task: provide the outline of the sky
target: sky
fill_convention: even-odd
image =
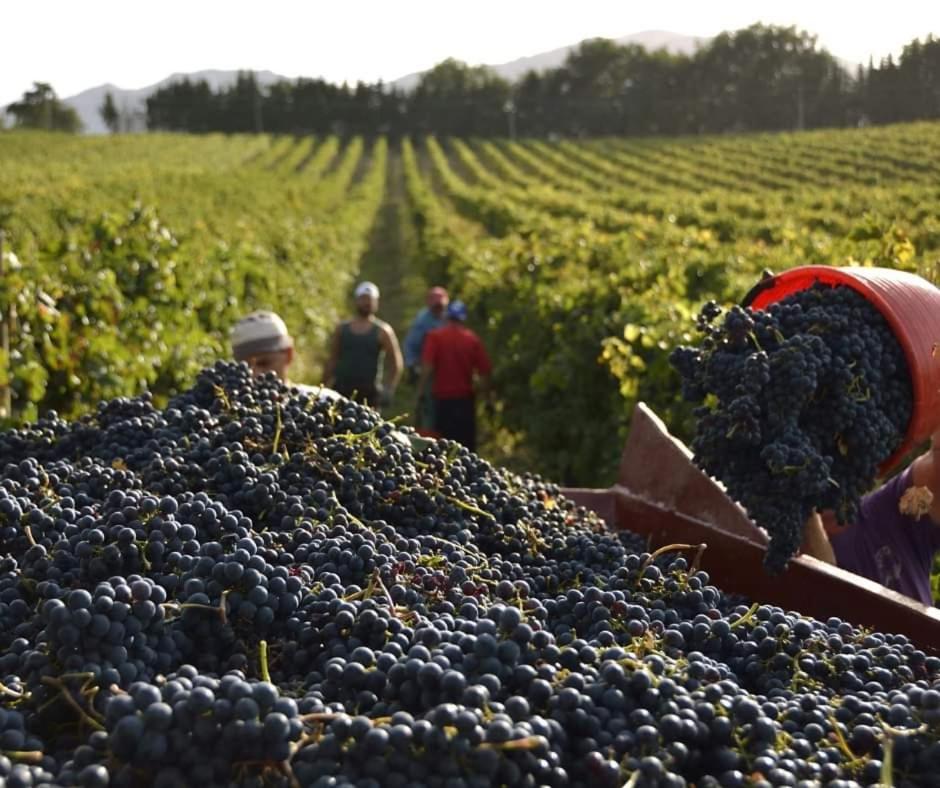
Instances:
[[[599,36],[614,38],[646,30],[661,30],[705,37],[756,23],[795,25],[817,35],[821,46],[852,63],[898,53],[912,38],[940,33],[940,4],[932,0],[897,0],[875,3],[838,0],[568,0],[348,0],[161,0],[144,4],[135,0],[3,0],[0,45],[0,106],[16,99],[36,80],[50,82],[62,98],[107,82],[122,88],[143,88],[173,73],[210,69],[267,69],[288,77],[321,77],[333,81],[390,81],[454,56],[471,64],[497,64]]]

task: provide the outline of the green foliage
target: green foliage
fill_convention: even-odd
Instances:
[[[437,133],[451,135],[480,135],[504,133],[506,126],[504,106],[511,96],[511,85],[485,67],[473,67],[449,58],[422,75],[417,86],[407,101],[408,124],[415,133]]]
[[[111,133],[115,133],[119,130],[120,116],[114,101],[113,94],[108,91],[102,104],[99,109],[99,113],[106,126]]]
[[[75,133],[82,130],[81,121],[76,111],[59,100],[53,88],[47,83],[35,82],[33,89],[24,93],[21,100],[8,106],[7,111],[13,118],[15,127],[21,128],[42,129],[49,131],[60,131]]]
[[[387,147],[383,140],[369,147],[356,138],[343,146],[334,139],[310,139],[145,137],[76,139],[19,133],[0,137],[0,188],[7,203],[0,216],[17,263],[0,282],[0,310],[15,304],[16,317],[10,361],[1,365],[12,386],[15,421],[29,420],[48,408],[74,416],[100,400],[150,389],[159,400],[190,384],[199,368],[228,353],[228,329],[243,313],[259,307],[279,310],[299,341],[298,379],[316,380],[315,366],[333,324],[345,304],[384,187]]]
[[[883,61],[879,68],[871,68],[860,78],[860,90],[864,104],[873,122],[908,121],[936,118],[940,111],[940,42],[930,34],[923,43],[917,38],[905,47],[897,63],[890,56]]]

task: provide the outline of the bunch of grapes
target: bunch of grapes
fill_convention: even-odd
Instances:
[[[696,431],[691,447],[698,466],[723,482],[727,490],[771,536],[765,566],[779,572],[802,544],[804,524],[814,510],[833,510],[841,524],[857,516],[860,498],[872,488],[879,466],[902,443],[912,412],[911,381],[904,353],[883,316],[851,287],[817,284],[758,311],[736,307],[724,312],[713,303],[706,304],[696,323],[703,339],[698,347],[679,347],[670,358],[682,378],[684,396],[696,404]]]

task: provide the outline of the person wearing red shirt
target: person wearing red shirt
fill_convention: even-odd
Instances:
[[[446,325],[428,332],[423,346],[421,360],[421,378],[417,390],[422,391],[429,378],[433,375],[432,396],[434,404],[434,419],[436,431],[443,437],[460,443],[472,451],[476,451],[476,425],[475,404],[477,389],[474,378],[479,377],[479,392],[488,396],[490,389],[491,362],[479,337],[464,325],[467,315],[467,306],[460,301],[453,301],[448,305]]]

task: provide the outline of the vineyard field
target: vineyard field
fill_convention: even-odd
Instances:
[[[355,276],[370,276],[386,290],[405,274],[413,282],[444,284],[471,306],[471,321],[492,351],[498,407],[486,424],[486,454],[570,484],[604,485],[612,480],[632,404],[644,399],[681,435],[688,435],[689,417],[666,359],[671,348],[688,340],[695,313],[708,298],[728,303],[742,298],[766,268],[776,272],[802,263],[902,267],[936,280],[940,263],[940,125],[926,123],[851,130],[717,137],[574,141],[232,137],[155,135],[93,138],[0,133],[0,225],[13,255],[0,288],[0,308],[17,307],[11,355],[0,367],[13,386],[15,422],[50,408],[72,415],[104,397],[133,394],[148,386],[161,398],[189,383],[200,366],[225,352],[227,327],[245,310],[266,306],[281,311],[307,353],[298,377],[315,384],[328,329],[343,311]],[[401,336],[421,293],[415,292],[407,305],[383,302]]]
[[[161,398],[190,383],[199,369],[227,352],[227,330],[247,309],[272,308],[280,311],[308,350],[323,346],[345,300],[384,191],[388,144],[352,139],[341,145],[336,138],[294,140],[263,137],[196,137],[150,136],[88,139],[46,135],[0,134],[0,226],[6,237],[7,272],[0,284],[0,308],[16,307],[10,363],[0,364],[14,388],[13,419],[22,422],[49,408],[72,416],[102,398],[136,394],[148,387]],[[314,375],[307,352],[301,374]]]
[[[717,138],[536,142],[470,142],[428,139],[402,145],[402,159],[419,239],[419,260],[430,278],[444,280],[471,303],[496,356],[497,380],[510,455],[568,484],[606,484],[612,480],[632,405],[639,399],[650,403],[679,435],[689,435],[689,414],[679,399],[678,382],[666,360],[670,348],[687,341],[695,313],[708,298],[730,303],[743,297],[765,270],[780,271],[800,264],[871,265],[909,269],[935,281],[940,263],[940,125],[924,124],[857,130]]]

